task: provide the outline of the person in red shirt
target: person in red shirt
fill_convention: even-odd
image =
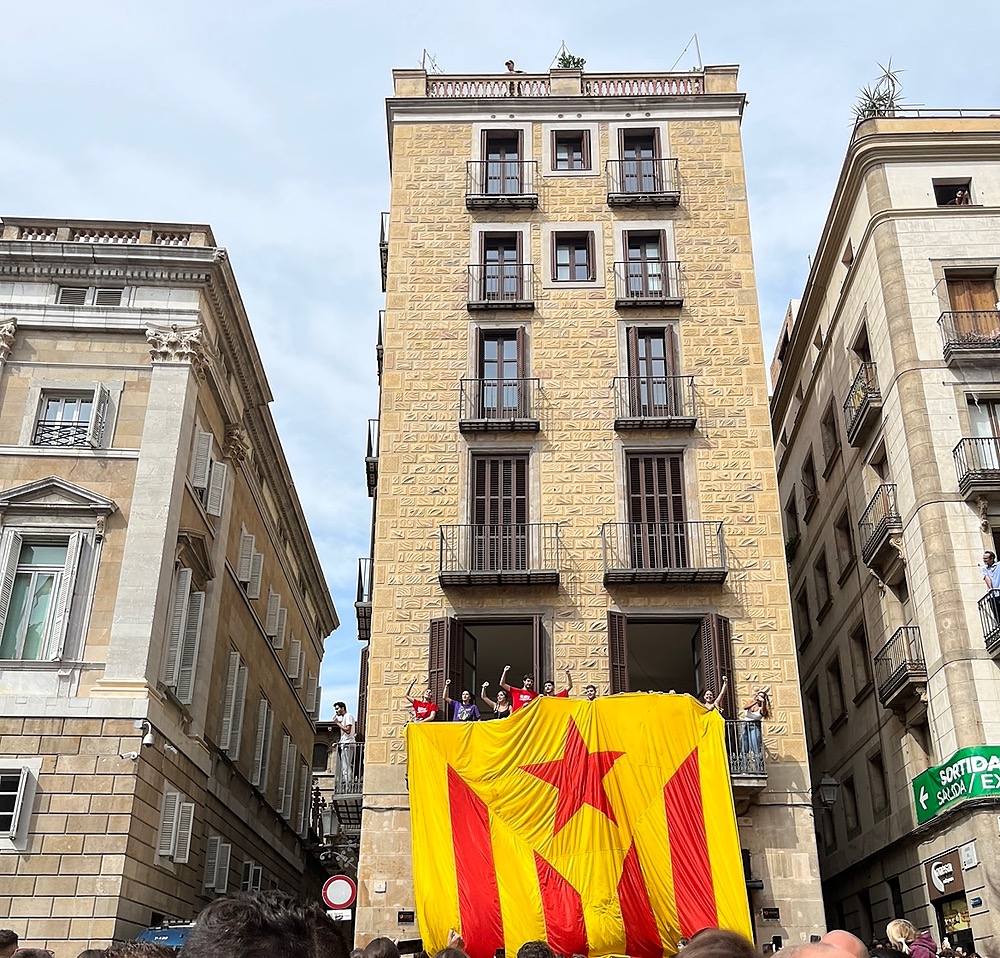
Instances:
[[[555,692],[555,684],[551,681],[547,681],[543,684],[542,695],[557,697],[568,698],[574,686],[572,676],[569,668],[564,669],[567,680],[567,687],[559,692]]]
[[[500,678],[499,685],[510,695],[512,706],[512,711],[516,711],[538,697],[538,693],[533,687],[534,680],[532,675],[523,676],[522,688],[512,688],[505,680],[511,665],[506,665]]]
[[[425,691],[423,700],[412,697],[411,694],[415,680],[411,680],[405,694],[407,700],[414,713],[414,720],[418,722],[433,721],[436,717],[438,709],[437,705],[432,701],[430,701],[430,688]]]

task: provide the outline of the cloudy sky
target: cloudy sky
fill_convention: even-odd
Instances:
[[[391,68],[419,66],[425,48],[445,73],[502,71],[508,57],[529,73],[549,69],[563,41],[595,71],[684,69],[698,63],[692,36],[697,35],[704,64],[740,63],[740,87],[750,97],[743,128],[765,352],[769,358],[786,305],[802,288],[849,136],[854,98],[891,56],[908,103],[933,107],[1000,108],[1000,85],[989,41],[1000,13],[995,1],[971,0],[949,10],[927,0],[825,3],[717,0],[713,3],[541,2],[464,3],[423,0],[348,3],[329,0],[129,0],[2,2],[0,26],[0,215],[207,222],[230,253],[275,397],[273,411],[343,625],[327,642],[323,674],[325,717],[336,697],[355,703],[359,651],[353,607],[358,556],[367,553],[370,510],[363,467],[366,420],[376,412],[375,331],[381,300],[377,250],[379,215],[388,199],[384,97],[391,92]]]

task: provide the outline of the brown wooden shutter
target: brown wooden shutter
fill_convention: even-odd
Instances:
[[[524,326],[517,326],[516,331],[517,376],[520,381],[527,377],[527,369],[526,338]]]
[[[461,699],[461,691],[464,686],[464,640],[465,630],[457,618],[451,617],[447,619],[446,636],[446,666],[447,676],[451,681],[452,697]],[[440,712],[443,718],[451,717]],[[442,707],[446,703],[441,698]]]
[[[734,685],[732,645],[730,622],[728,618],[714,614],[709,614],[702,620],[700,631],[702,679],[703,687],[709,689],[718,694],[725,678],[728,690],[720,710],[724,717],[731,719],[734,715],[734,704],[736,696]]]
[[[359,676],[358,702],[356,736],[359,741],[363,741],[366,726],[369,674],[369,657],[370,645],[366,645],[361,652]]]
[[[608,627],[609,672],[611,694],[629,691],[627,661],[627,617],[621,612],[609,611],[607,615]]]
[[[957,312],[968,311],[992,311],[996,308],[997,296],[996,283],[994,278],[960,278],[956,277],[947,279],[948,292],[952,310]]]
[[[677,332],[675,326],[667,326],[664,330],[664,341],[666,372],[666,376],[677,376],[679,367],[678,358]]]
[[[431,699],[443,708],[443,691],[446,674],[448,618],[439,618],[431,620],[429,630],[428,677],[428,683]]]
[[[640,375],[639,364],[638,334],[638,327],[628,327],[627,332],[627,347],[628,375],[631,377],[636,377]]]
[[[544,633],[541,616],[532,616],[533,673],[534,679],[534,686],[536,690],[540,690],[543,679],[543,673],[545,669],[545,660]]]

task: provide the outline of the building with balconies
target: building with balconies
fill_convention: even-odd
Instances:
[[[812,782],[840,783],[839,801],[816,812],[828,921],[870,940],[893,917],[904,917],[959,946],[989,948],[1000,933],[1000,910],[989,892],[1000,879],[995,799],[975,794],[937,804],[949,790],[924,786],[955,756],[1000,743],[1000,605],[986,591],[978,566],[985,549],[1000,552],[1000,318],[996,272],[1000,266],[1000,121],[994,112],[907,110],[857,123],[802,297],[787,314],[772,369],[771,413],[807,720]]]
[[[310,775],[324,638],[338,625],[336,615],[269,408],[271,395],[229,258],[207,226],[3,218],[0,240],[0,548],[0,846],[0,923],[61,958],[126,938],[166,919],[190,920],[214,897],[236,889],[276,888],[313,896],[320,867],[315,858]]]
[[[641,690],[701,695],[726,680],[732,781],[738,807],[752,914],[776,910],[757,936],[803,942],[822,925],[822,903],[800,880],[818,867],[803,770],[807,757],[766,408],[766,393],[740,142],[744,96],[737,91],[735,66],[692,73],[586,74],[571,70],[494,76],[444,76],[399,69],[388,105],[392,202],[381,232],[387,296],[378,329],[380,392],[374,494],[374,543],[358,574],[359,636],[370,641],[363,658],[364,762],[357,926],[359,941],[398,933],[397,916],[414,908],[409,856],[409,813],[402,733],[409,682],[441,702],[445,685],[494,695],[504,665],[541,683],[570,667],[577,691],[591,681],[605,694]],[[774,708],[758,753],[743,746],[736,712],[758,686],[769,686]]]

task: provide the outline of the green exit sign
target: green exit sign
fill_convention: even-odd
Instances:
[[[945,764],[932,767],[915,778],[912,783],[913,794],[918,825],[928,821],[944,811],[967,800],[979,798],[1000,798],[1000,746],[978,746],[958,750]]]

